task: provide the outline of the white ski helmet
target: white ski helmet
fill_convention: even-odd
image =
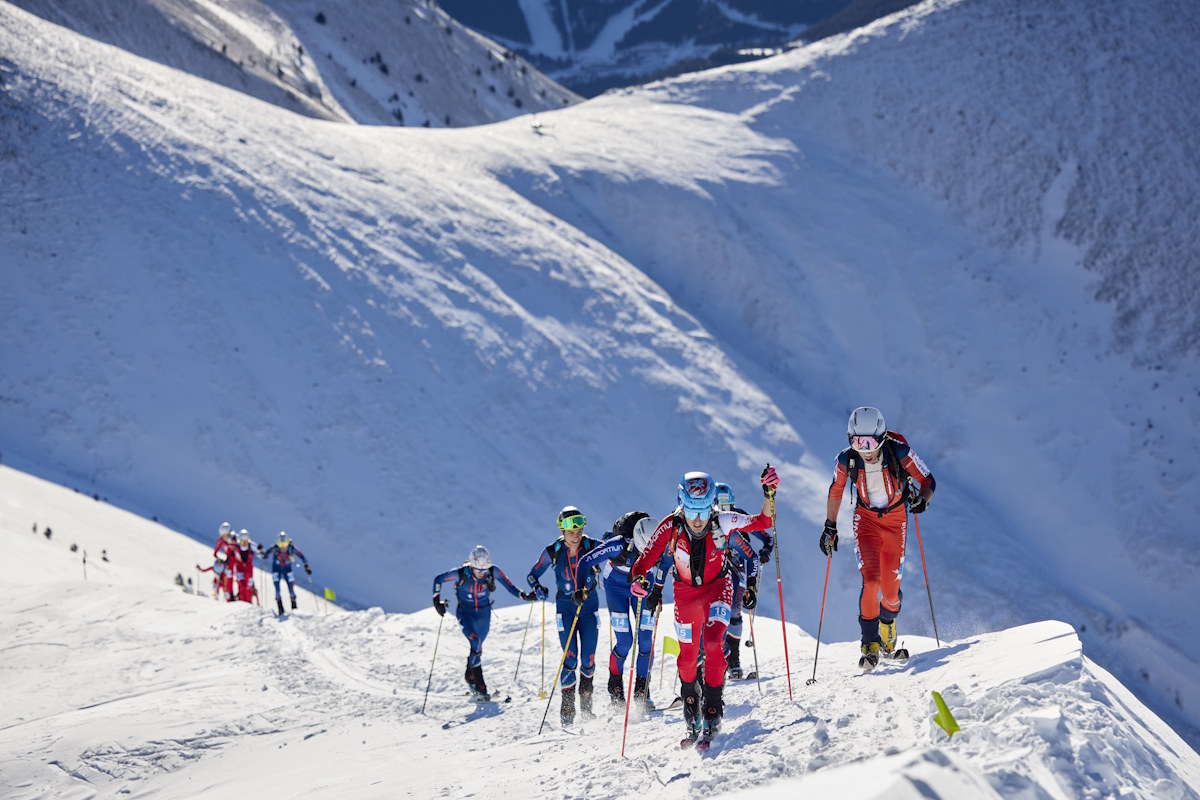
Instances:
[[[635,549],[640,553],[644,551],[650,539],[657,527],[657,523],[649,516],[638,521],[635,525],[633,531],[633,541]]]
[[[223,538],[229,534],[232,530],[232,525],[228,522],[222,522],[219,527],[219,535]]]
[[[874,437],[878,442],[882,442],[887,429],[884,417],[878,409],[873,407],[858,407],[851,412],[847,427],[847,434],[848,440],[858,436],[867,436]]]
[[[489,552],[485,546],[481,545],[477,545],[471,552],[468,559],[468,562],[472,568],[481,571],[489,569],[492,565],[492,560]]]

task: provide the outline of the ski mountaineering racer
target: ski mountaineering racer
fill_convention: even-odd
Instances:
[[[756,604],[756,593],[751,594],[747,603],[747,590],[752,580],[748,575],[757,575],[761,564],[767,561],[773,551],[773,538],[770,530],[742,531],[757,538],[764,544],[756,555],[753,550],[745,550],[731,542],[730,552],[738,573],[738,585],[735,589],[731,621],[725,636],[725,649],[728,677],[737,681],[744,676],[740,663],[740,646],[743,627],[742,610],[752,610]],[[744,510],[736,507],[732,490],[727,484],[717,483],[717,503],[721,510],[745,514]],[[759,563],[752,566],[751,562],[756,559]],[[753,544],[747,535],[746,541]]]
[[[880,654],[891,655],[896,647],[896,619],[900,611],[902,598],[900,584],[903,574],[907,527],[906,503],[915,515],[926,509],[936,487],[933,475],[900,434],[888,430],[882,413],[875,407],[857,407],[850,415],[847,427],[848,446],[837,457],[834,477],[828,491],[826,519],[819,543],[822,553],[830,558],[838,546],[837,519],[844,490],[848,484],[853,490],[855,552],[862,579],[859,615],[861,634],[859,668],[868,671],[878,665]]]
[[[483,675],[481,664],[483,643],[489,633],[493,601],[491,595],[495,591],[497,579],[511,594],[522,599],[533,599],[516,587],[499,567],[495,566],[486,547],[478,544],[470,553],[467,561],[461,566],[438,575],[433,582],[433,606],[439,615],[444,615],[448,605],[441,599],[441,586],[448,581],[454,581],[457,601],[455,615],[469,644],[469,652],[464,677],[475,698],[480,701],[491,700]]]
[[[302,561],[305,573],[311,575],[311,569],[304,554],[296,548],[285,531],[280,531],[276,543],[259,555],[271,563],[272,579],[274,584],[278,615],[282,616],[284,612],[280,584],[281,580],[286,581],[290,596],[292,610],[297,608],[297,599],[294,586],[294,578],[292,572],[292,563],[297,557]]]
[[[678,507],[658,524],[648,544],[631,569],[634,595],[647,596],[651,589],[645,574],[657,564],[665,551],[672,556],[675,605],[675,622],[680,651],[677,661],[687,733],[680,745],[705,749],[719,730],[723,712],[723,689],[725,673],[724,639],[731,615],[736,580],[727,553],[731,538],[750,548],[741,531],[762,530],[771,527],[768,500],[780,482],[774,468],[768,466],[762,471],[761,480],[765,498],[762,511],[754,516],[719,510],[716,504],[716,486],[710,474],[702,472],[686,472],[678,487]],[[705,652],[703,703],[697,673],[698,651],[702,641]],[[753,606],[757,590],[756,583],[747,588],[747,597]]]
[[[626,701],[622,678],[625,661],[633,645],[634,635],[631,620],[638,615],[639,599],[633,596],[630,575],[630,566],[645,546],[649,535],[638,536],[638,524],[650,518],[646,512],[634,511],[622,515],[613,524],[612,535],[580,560],[579,568],[589,570],[603,563],[601,574],[615,642],[610,653],[608,691],[613,705],[624,705]],[[663,563],[656,569],[651,594],[642,602],[637,635],[638,652],[635,663],[635,680],[633,694],[640,710],[653,710],[647,683],[647,675],[651,653],[654,647],[655,611],[661,605],[663,585],[668,564],[664,553]]]
[[[562,536],[545,548],[526,578],[539,600],[548,597],[548,590],[540,584],[539,578],[548,568],[553,568],[556,584],[556,619],[561,645],[564,651],[563,665],[559,677],[561,696],[560,722],[565,726],[571,725],[575,718],[576,672],[578,668],[578,688],[580,712],[586,718],[592,717],[593,682],[598,631],[598,597],[592,590],[594,582],[594,570],[579,568],[580,559],[599,545],[598,541],[584,535],[586,518],[576,506],[566,506],[559,512],[557,523]]]

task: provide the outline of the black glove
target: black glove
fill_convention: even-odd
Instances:
[[[496,588],[495,583],[493,571],[489,569],[488,574],[486,580],[486,584],[489,591],[494,592]]]
[[[311,576],[312,572],[311,568],[310,567],[306,562],[304,565],[304,570],[306,574]]]
[[[643,602],[644,608],[648,610],[652,614],[661,606],[663,587],[659,585],[652,589]]]
[[[919,494],[916,494],[910,498],[909,507],[913,514],[919,514],[926,510],[928,506],[928,500]]]
[[[263,546],[261,543],[257,545],[257,554],[261,557],[265,556],[265,551]]]
[[[588,590],[586,586],[581,586],[571,595],[575,605],[580,606],[585,602],[588,596]]]
[[[767,542],[759,552],[760,563],[767,563],[770,559],[773,553],[773,544]]]
[[[526,592],[519,592],[519,596],[521,600],[526,601],[533,601],[537,598],[536,592],[532,591],[528,591]]]
[[[433,596],[433,605],[439,616],[444,616],[448,605],[438,596]]]
[[[745,609],[752,610],[756,607],[757,601],[757,580],[747,579],[747,587],[744,593],[742,601],[742,605]]]
[[[827,519],[821,534],[819,546],[822,553],[830,557],[838,548],[838,536],[836,526],[836,522]]]
[[[532,590],[538,600],[545,600],[548,596],[548,590],[543,586],[539,584],[535,584]]]

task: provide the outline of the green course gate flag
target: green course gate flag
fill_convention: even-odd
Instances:
[[[934,718],[934,722],[947,733],[948,737],[952,737],[954,733],[960,731],[959,727],[940,694],[936,691],[932,691],[933,698],[938,711]]]

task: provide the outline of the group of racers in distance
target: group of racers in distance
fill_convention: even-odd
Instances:
[[[598,634],[596,575],[601,574],[615,640],[609,659],[608,690],[614,704],[626,704],[621,675],[638,627],[633,699],[641,712],[652,710],[647,675],[666,575],[673,577],[675,631],[679,644],[677,663],[687,734],[684,743],[710,740],[722,725],[724,677],[741,677],[739,652],[742,612],[756,607],[760,564],[771,556],[774,496],[781,479],[769,464],[759,475],[765,502],[757,515],[734,508],[732,491],[705,472],[687,472],[678,484],[676,509],[657,522],[642,510],[621,515],[603,541],[583,535],[587,520],[576,506],[566,506],[558,513],[559,538],[546,547],[526,576],[530,589],[522,592],[493,562],[485,546],[474,547],[466,564],[438,575],[433,582],[433,605],[440,615],[448,609],[440,594],[443,584],[453,581],[457,598],[456,616],[470,647],[464,678],[478,699],[490,699],[481,669],[482,646],[489,630],[492,595],[498,583],[524,601],[547,600],[550,591],[539,582],[546,570],[554,570],[557,629],[564,652],[559,679],[561,694],[560,720],[565,727],[575,722],[577,694],[580,715],[592,717],[593,682]],[[853,491],[855,552],[862,580],[859,620],[862,633],[859,667],[867,671],[896,646],[896,618],[899,613],[908,510],[919,514],[926,509],[935,487],[934,477],[900,434],[888,430],[881,411],[861,406],[852,412],[847,427],[849,446],[839,453],[827,500],[827,517],[819,539],[821,552],[830,559],[838,547],[837,516],[847,485]],[[749,537],[752,533],[763,545],[756,551]]]
[[[295,546],[286,532],[280,531],[274,544],[267,548],[252,541],[246,528],[235,534],[229,522],[223,522],[219,527],[219,538],[214,549],[214,561],[212,567],[202,568],[196,564],[197,572],[213,572],[213,599],[261,603],[254,576],[256,555],[270,565],[275,591],[277,614],[282,616],[284,612],[281,590],[281,582],[287,585],[292,609],[298,608],[293,573],[293,562],[300,561],[306,574],[311,575],[311,569],[304,554]]]

